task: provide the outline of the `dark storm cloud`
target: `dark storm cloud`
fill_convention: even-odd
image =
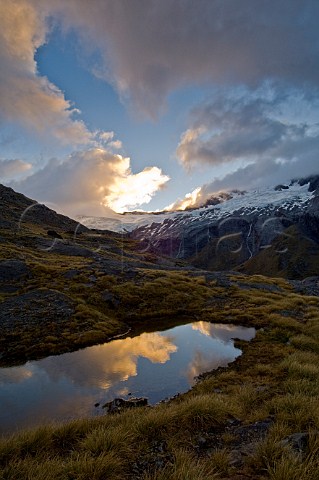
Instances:
[[[66,1],[58,0],[54,4],[47,2],[49,12],[55,11],[60,13],[66,27],[81,27],[77,32],[83,31],[83,40],[87,46],[93,41],[94,46],[99,48],[105,63],[96,70],[100,76],[112,81],[122,96],[149,115],[156,115],[163,107],[167,95],[179,86],[209,82],[230,86],[244,84],[255,87],[266,79],[274,79],[298,86],[319,86],[319,31],[318,27],[319,5],[318,0],[240,0],[182,0],[137,0],[133,1],[119,0],[72,0]]]
[[[221,93],[216,100],[210,103],[206,103],[194,110],[192,116],[192,125],[182,136],[177,149],[177,155],[184,167],[191,168],[201,163],[215,166],[240,159],[244,161],[261,161],[266,158],[281,158],[289,160],[318,143],[317,138],[309,135],[313,125],[290,122],[281,118],[280,109],[282,100],[275,95],[271,100],[245,94],[238,97],[233,95],[225,96]]]

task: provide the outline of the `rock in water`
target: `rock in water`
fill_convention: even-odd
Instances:
[[[101,407],[106,409],[107,413],[117,413],[122,411],[126,409],[134,408],[142,406],[147,406],[148,404],[148,400],[149,399],[141,397],[143,398],[132,398],[128,400],[127,400],[120,398],[116,398],[110,402],[108,402]]]

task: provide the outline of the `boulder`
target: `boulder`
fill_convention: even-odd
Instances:
[[[108,402],[101,407],[105,409],[106,409],[107,413],[118,413],[124,410],[148,405],[148,399],[143,397],[141,398],[132,398],[128,400],[127,400],[120,398],[116,398],[110,402]]]
[[[26,277],[30,276],[30,271],[24,261],[13,259],[6,260],[0,261],[0,283],[5,283],[11,281],[18,281]]]
[[[47,233],[47,235],[53,238],[62,239],[64,238],[58,233],[54,230],[48,230]]]

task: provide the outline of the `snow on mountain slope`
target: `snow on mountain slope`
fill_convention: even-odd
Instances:
[[[231,215],[246,216],[265,214],[271,215],[275,211],[281,209],[288,213],[306,206],[313,197],[315,193],[309,191],[309,183],[302,185],[296,182],[287,188],[279,189],[267,188],[245,192],[230,192],[231,198],[223,201],[217,205],[212,205],[191,210],[168,212],[136,212],[121,214],[116,214],[112,217],[97,217],[79,216],[78,219],[81,223],[90,228],[110,230],[118,232],[130,232],[138,228],[150,226],[154,228],[157,223],[156,230],[158,231],[169,228],[171,224],[176,222],[180,225],[184,223],[188,224],[203,219],[216,221],[221,220]]]

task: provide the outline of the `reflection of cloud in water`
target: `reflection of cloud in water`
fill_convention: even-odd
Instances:
[[[192,324],[192,328],[199,331],[203,334],[211,337],[226,343],[235,338],[248,341],[252,339],[255,335],[255,329],[232,325],[217,324],[213,324],[203,321]]]
[[[137,337],[115,340],[107,344],[101,345],[58,357],[50,357],[40,361],[38,366],[44,369],[52,380],[57,380],[62,377],[66,377],[73,382],[79,385],[92,387],[98,387],[107,389],[116,383],[137,375],[137,362],[139,357],[145,357],[153,363],[165,363],[170,359],[170,355],[178,350],[168,337],[162,336],[157,333],[145,333]]]
[[[22,367],[1,368],[0,371],[0,384],[4,384],[17,383],[24,381],[29,378],[33,377],[33,371],[32,373],[31,369],[26,366],[20,366]]]
[[[215,350],[213,357],[207,355],[199,351],[196,351],[193,360],[189,365],[187,371],[187,378],[190,384],[194,383],[194,378],[204,372],[207,372],[216,368],[227,365],[229,363],[234,360],[234,354],[225,357],[225,355],[220,355]],[[238,354],[240,351],[238,349]]]
[[[187,371],[187,377],[190,384],[194,383],[194,378],[199,376],[201,373],[210,371],[215,369],[221,366],[225,366],[232,361],[239,355],[240,351],[241,350],[233,348],[228,356],[225,356],[225,354],[220,354],[216,351],[214,351],[214,357],[206,355],[199,351],[195,352],[195,354],[192,361],[189,365]]]
[[[212,338],[211,352],[203,352],[196,350],[194,356],[187,369],[187,377],[190,383],[194,383],[194,377],[196,377],[202,373],[213,370],[221,366],[225,366],[236,359],[241,352],[241,350],[234,347],[233,339],[236,338],[248,341],[255,337],[255,329],[232,325],[217,324],[213,324],[203,321],[192,324],[192,329],[199,332],[208,337]]]

